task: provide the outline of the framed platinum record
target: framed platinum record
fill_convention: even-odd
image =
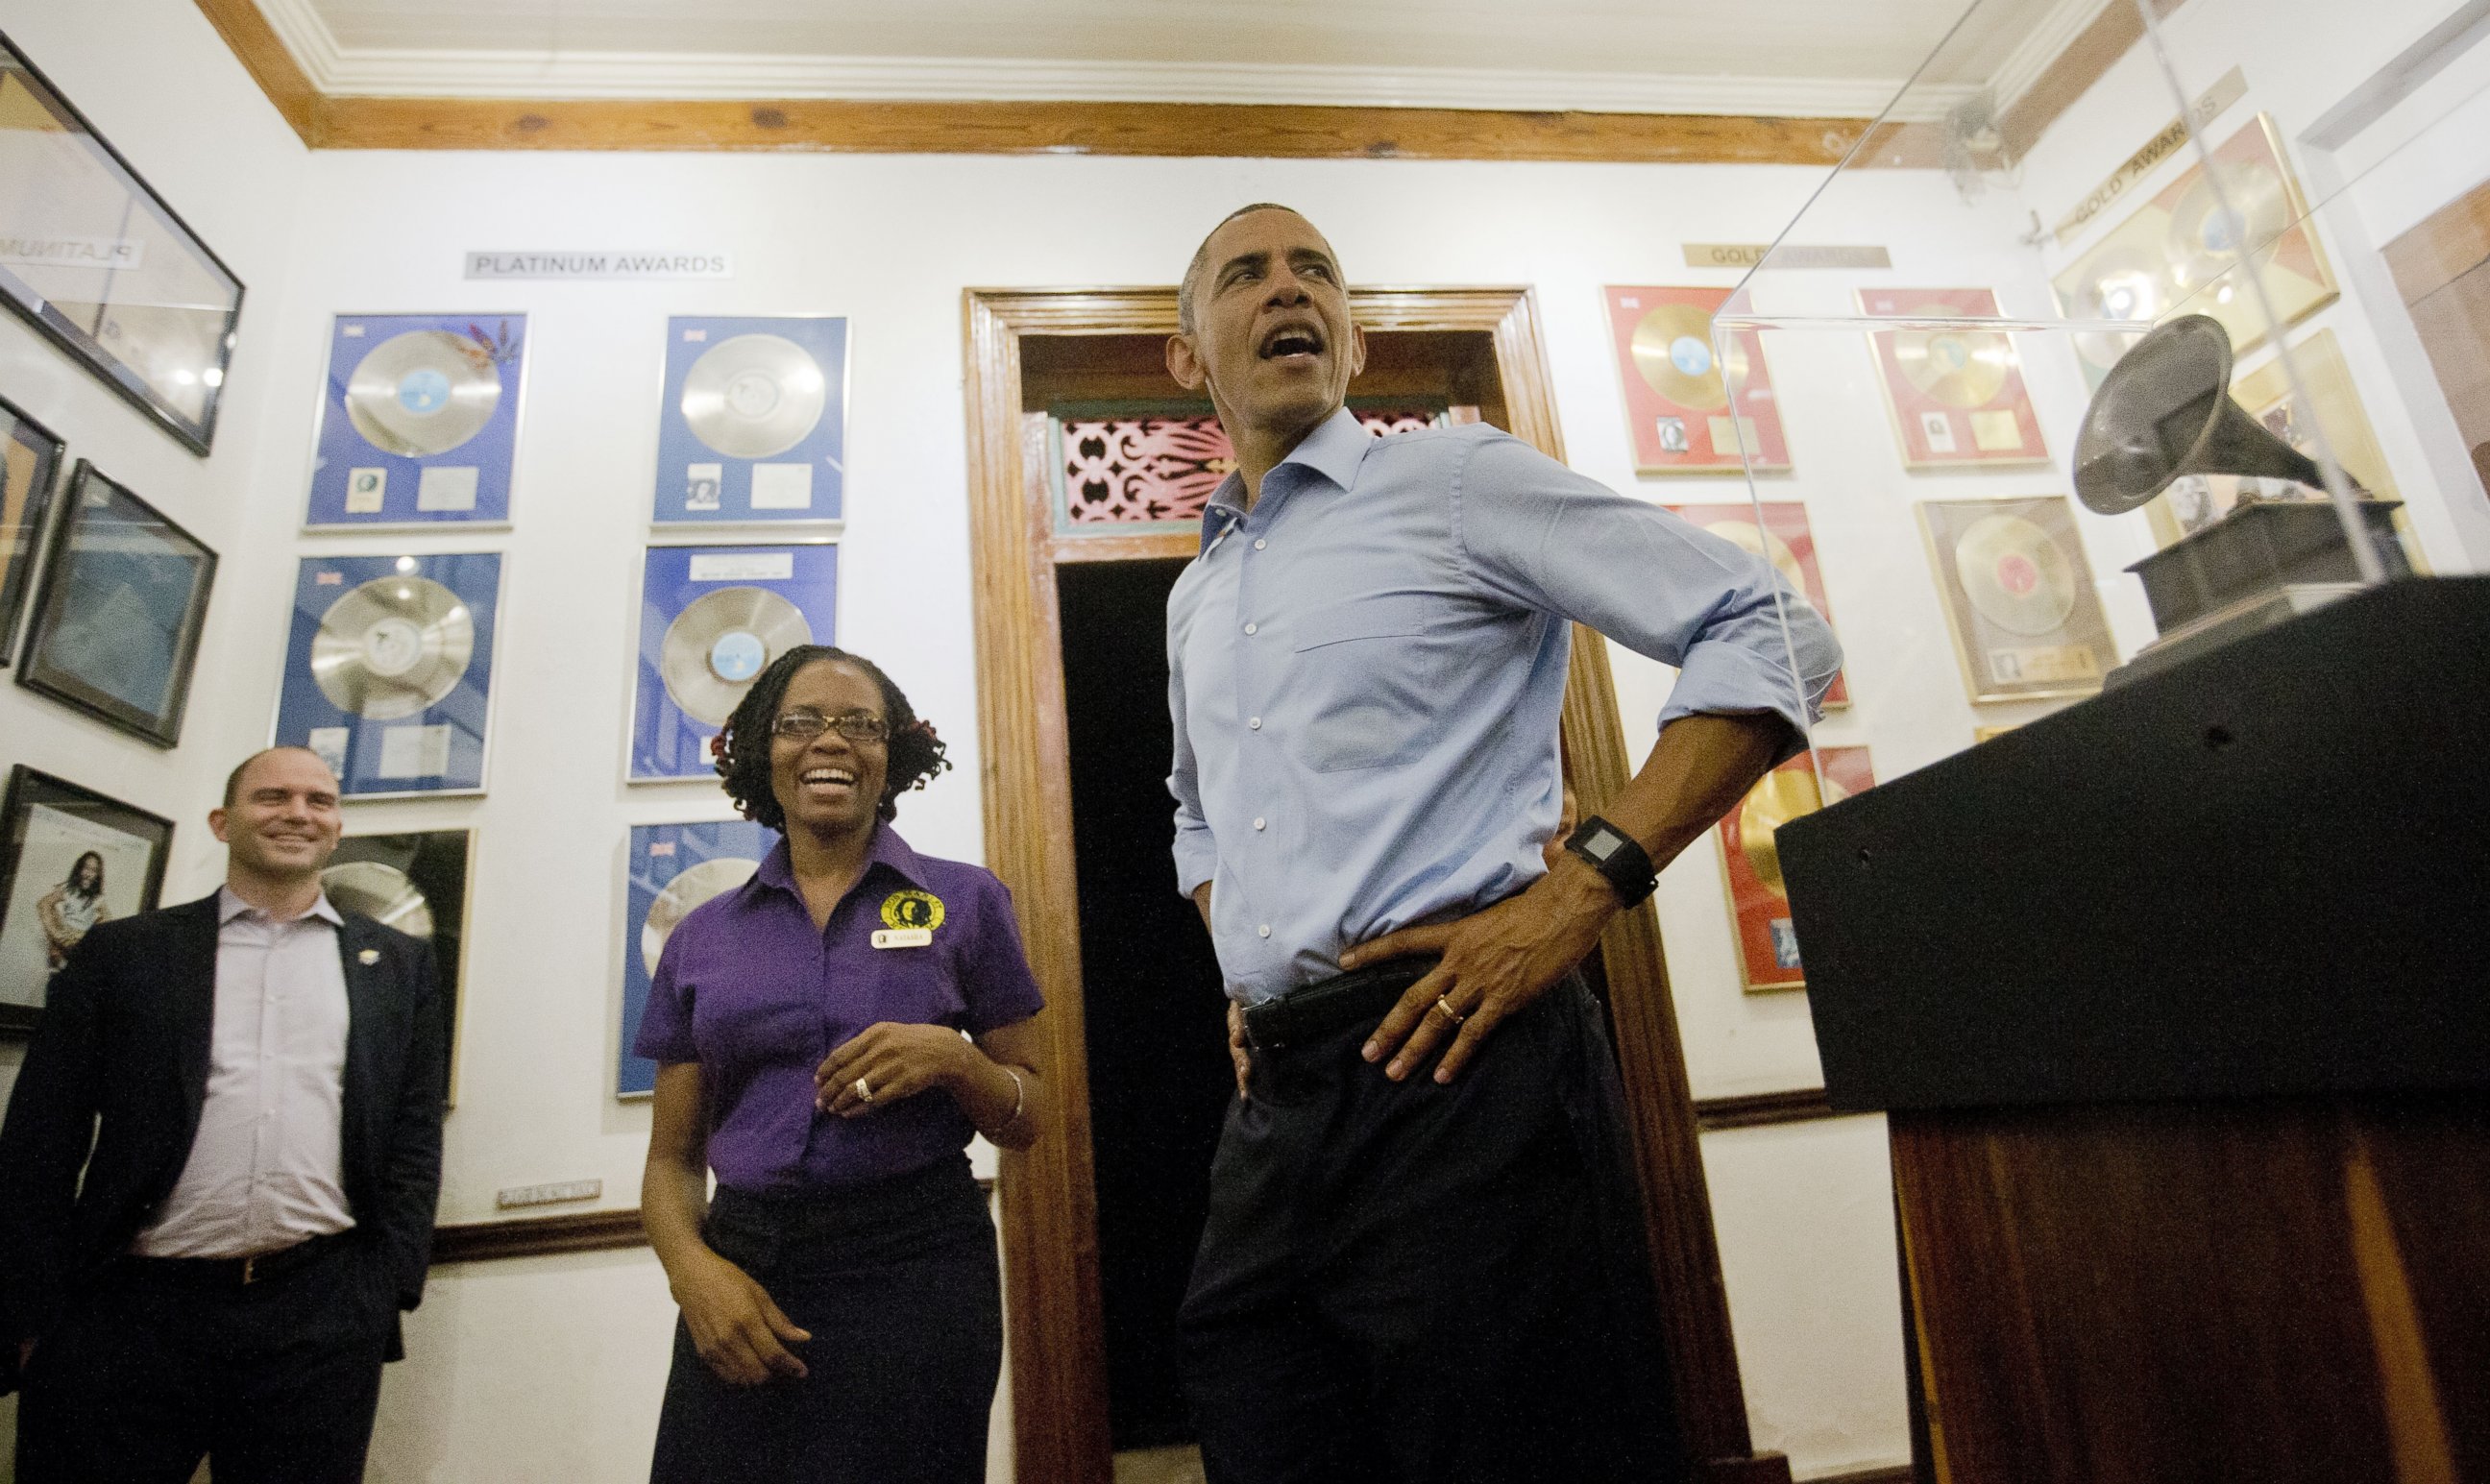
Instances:
[[[0,37],[0,300],[192,451],[205,455],[212,444],[244,293],[243,283],[5,37]]]
[[[327,760],[347,799],[482,792],[503,562],[499,553],[306,558],[301,563],[285,669],[273,742],[305,747]]]
[[[428,944],[434,953],[437,990],[448,1008],[449,1105],[456,1101],[458,1031],[463,1011],[464,955],[476,832],[469,829],[345,836],[321,875],[323,889],[340,911],[358,913]]]
[[[816,541],[771,546],[652,546],[645,560],[628,777],[633,781],[684,778],[716,779],[709,747],[760,673],[794,646],[833,643],[838,549],[835,543]]]
[[[511,480],[522,398],[528,330],[525,314],[338,315],[332,323],[305,525],[314,529],[507,524],[510,518]]]
[[[836,522],[842,518],[849,366],[848,319],[823,316],[745,317],[677,316],[669,319],[653,520],[657,525],[733,525]]]

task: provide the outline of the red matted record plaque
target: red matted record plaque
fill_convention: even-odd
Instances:
[[[2047,454],[2011,335],[2001,331],[1951,328],[1870,333],[1873,352],[1907,469],[2046,462]],[[1993,292],[1984,288],[1951,289],[1877,288],[1858,292],[1862,312],[1874,317],[1928,319],[1995,319],[1999,312]]]
[[[1751,443],[1757,470],[1785,471],[1790,467],[1787,446],[1757,331],[1738,331],[1728,339],[1725,366],[1713,335],[1712,316],[1731,291],[1725,288],[1608,286],[1604,289],[1624,392],[1638,474],[1738,472],[1744,468],[1739,440]],[[1737,405],[1734,422],[1731,415],[1732,388]]]
[[[1796,756],[1765,775],[1717,828],[1736,934],[1744,988],[1749,994],[1804,988],[1800,951],[1775,845],[1775,833],[1781,824],[1873,787],[1874,779],[1866,746],[1833,746]],[[1821,793],[1812,759],[1821,759],[1823,777]]]
[[[1804,504],[1796,501],[1672,505],[1665,507],[1689,522],[1731,540],[1755,555],[1768,557],[1781,576],[1831,624],[1834,616],[1824,592],[1817,555]],[[1827,711],[1849,705],[1845,674],[1837,674],[1822,702]]]

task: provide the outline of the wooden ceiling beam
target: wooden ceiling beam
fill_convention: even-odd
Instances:
[[[197,6],[276,109],[307,146],[318,147],[319,114],[326,101],[252,0],[197,0]]]

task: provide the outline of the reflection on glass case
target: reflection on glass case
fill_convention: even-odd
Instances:
[[[1795,468],[1751,459],[1751,529],[1804,504],[1810,573],[1833,572],[1843,591],[1847,673],[1874,681],[1812,728],[1814,764],[1869,747],[1888,777],[2213,653],[2383,582],[2478,572],[2490,559],[2490,45],[2476,26],[2389,24],[2310,5],[2281,46],[2270,12],[2245,0],[2113,1],[2081,28],[2046,0],[1980,0],[1950,14],[1924,67],[1712,316],[1714,357],[1734,404],[1769,361],[1771,402],[1809,450]]]

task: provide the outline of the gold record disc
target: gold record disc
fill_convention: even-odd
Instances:
[[[2055,539],[2038,526],[2018,516],[1995,513],[1973,522],[1954,542],[1956,573],[1973,607],[1989,622],[2019,636],[2046,636],[2060,629],[2074,611],[2077,583],[2073,565]]]
[[[1935,331],[1902,331],[1893,333],[1894,357],[1908,380],[1927,395],[1952,406],[1968,409],[1985,406],[2003,391],[2013,362],[2012,343],[2004,333],[1951,329]],[[1947,305],[1923,305],[1902,317],[1960,317],[1962,309]]]
[[[350,373],[344,401],[356,432],[375,448],[403,457],[442,455],[470,440],[489,422],[502,393],[502,382],[490,351],[464,335],[437,330],[402,332],[373,347]]]
[[[1766,557],[1788,584],[1792,593],[1804,597],[1808,591],[1802,568],[1792,549],[1779,537],[1763,531],[1752,521],[1723,520],[1702,528],[1713,534],[1726,538],[1753,555]]]
[[[1779,827],[1846,797],[1846,792],[1828,776],[1821,797],[1812,770],[1798,769],[1767,772],[1753,787],[1740,805],[1734,828],[1738,844],[1755,877],[1775,895],[1786,898],[1786,890],[1777,854],[1776,835]]]
[[[1655,393],[1673,403],[1693,410],[1725,408],[1729,399],[1719,361],[1713,350],[1711,314],[1692,305],[1663,305],[1644,313],[1632,334],[1632,355],[1638,372]]]
[[[2165,270],[2135,247],[2122,246],[2104,251],[2088,264],[2085,278],[2074,288],[2069,309],[2070,317],[2086,320],[2155,322],[2168,309],[2169,300]],[[2079,355],[2090,364],[2106,372],[2141,338],[2142,331],[2134,333],[2082,332],[2072,336]]]
[[[2291,204],[2282,180],[2270,169],[2256,164],[2216,164],[2184,195],[2172,215],[2164,246],[2173,277],[2184,292],[2192,292],[2222,276],[2247,257],[2261,262],[2272,255],[2279,237],[2291,226]],[[2214,191],[2217,180],[2230,204],[2227,213]]]
[[[795,447],[813,431],[826,407],[828,387],[821,367],[802,347],[779,335],[750,333],[727,338],[701,354],[687,372],[680,405],[686,425],[703,444],[727,457],[767,459]]]
[[[668,695],[684,713],[710,726],[723,727],[760,671],[790,648],[813,642],[806,617],[791,600],[763,588],[738,586],[716,589],[686,606],[667,629],[661,645],[659,671]]]
[[[692,911],[712,898],[744,884],[757,871],[759,862],[745,858],[722,857],[696,863],[673,878],[653,901],[642,928],[641,946],[647,971],[653,976],[664,946],[673,930]]]
[[[475,635],[470,610],[450,589],[429,579],[416,576],[387,576],[366,582],[341,596],[323,616],[311,645],[310,665],[318,688],[338,708],[372,720],[385,720],[418,714],[449,694],[464,674],[473,654]]]
[[[430,940],[436,926],[427,898],[401,870],[377,860],[356,860],[331,865],[321,872],[322,888],[338,911],[361,914],[416,939]]]

